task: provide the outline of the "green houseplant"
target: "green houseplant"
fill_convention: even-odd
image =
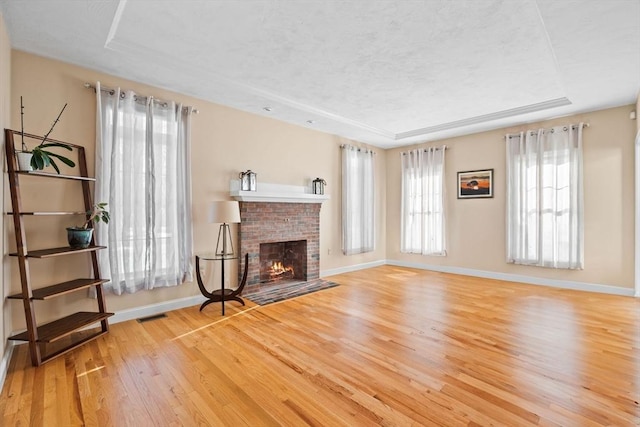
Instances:
[[[91,209],[86,212],[87,217],[85,221],[81,226],[67,227],[67,236],[69,245],[73,248],[82,249],[87,248],[90,244],[93,233],[93,228],[89,228],[89,224],[93,221],[97,223],[101,221],[108,225],[110,218],[109,212],[106,209],[107,203],[99,203],[94,205]]]
[[[32,170],[42,170],[46,167],[51,166],[60,175],[60,170],[54,158],[71,167],[75,167],[75,162],[68,158],[56,153],[51,152],[49,149],[56,147],[72,151],[72,147],[67,144],[56,142],[47,142],[47,138],[52,131],[59,120],[67,105],[65,104],[50,128],[38,146],[30,151],[24,141],[24,109],[21,96],[21,122],[22,144],[22,152],[18,153],[19,162],[22,166],[28,164]]]

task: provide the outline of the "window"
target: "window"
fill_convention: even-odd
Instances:
[[[584,263],[583,242],[582,133],[583,123],[576,126],[557,127],[547,130],[529,131],[507,136],[507,250],[508,262],[556,268],[581,269]]]
[[[416,253],[426,255],[446,255],[445,237],[444,172],[445,147],[438,148],[418,149],[401,153],[402,173],[401,227],[401,251],[405,253]]]
[[[96,158],[96,201],[106,201],[111,215],[111,223],[96,230],[98,242],[106,243],[109,248],[98,255],[103,276],[112,278],[106,287],[118,294],[165,286],[174,286],[192,279],[191,193],[188,166],[190,111],[172,102],[159,103],[150,98],[139,98],[132,92],[121,93],[118,89],[112,92],[101,91],[98,84],[98,120]]]
[[[374,153],[369,150],[360,149],[346,144],[343,148],[342,177],[342,248],[345,255],[369,252],[374,250]]]

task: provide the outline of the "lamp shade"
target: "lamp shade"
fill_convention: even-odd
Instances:
[[[236,201],[216,201],[211,203],[209,211],[209,223],[240,223],[241,221],[239,207],[239,203]]]

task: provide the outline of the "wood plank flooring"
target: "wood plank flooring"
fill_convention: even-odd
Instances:
[[[228,304],[226,318],[220,316],[220,306],[214,303],[200,313],[197,306],[168,313],[168,317],[143,323],[133,321],[112,325],[110,333],[37,369],[30,366],[26,345],[15,349],[0,399],[1,426],[94,426],[305,426],[492,426],[640,426],[640,300],[632,298],[563,290],[387,266],[330,277],[341,286],[266,306]]]

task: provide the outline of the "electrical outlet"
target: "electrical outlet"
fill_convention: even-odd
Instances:
[[[332,254],[332,250],[329,248],[327,252],[328,255],[331,255]]]

